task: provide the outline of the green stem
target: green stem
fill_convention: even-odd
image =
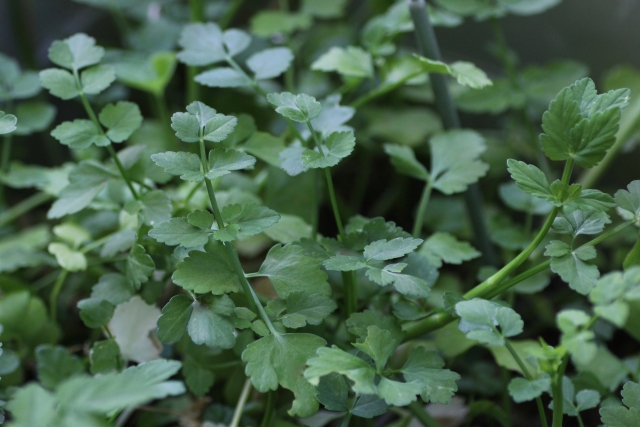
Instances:
[[[229,255],[235,273],[246,297],[253,310],[258,312],[272,334],[277,336],[281,334],[276,330],[253,289],[247,280],[234,244],[231,242],[223,242],[224,245]],[[224,228],[224,223],[215,195],[211,179],[205,178],[205,182],[211,206],[218,229]],[[200,133],[201,133],[199,142],[200,150],[200,157],[203,170],[206,172],[209,168],[206,156],[206,152],[201,128]]]
[[[413,228],[413,237],[418,238],[421,234],[424,223],[424,219],[426,211],[427,206],[429,201],[432,190],[432,184],[431,180],[428,180],[423,190]]]
[[[356,109],[373,100],[390,92],[403,85],[408,81],[423,74],[424,72],[420,71],[411,74],[393,83],[383,86],[376,88],[361,96],[349,104],[352,107]]]
[[[465,201],[474,233],[476,245],[481,251],[484,263],[489,265],[498,266],[499,260],[489,235],[487,222],[484,213],[484,206],[482,193],[478,184],[471,184],[465,194]],[[427,10],[425,0],[409,0],[409,6],[417,40],[421,53],[426,57],[438,61],[442,60],[438,44]],[[435,97],[436,105],[439,110],[445,129],[458,129],[462,126],[449,89],[446,75],[431,73],[430,81]]]
[[[49,201],[55,197],[43,192],[39,192],[27,198],[0,214],[0,226],[3,226],[11,222],[15,219],[21,216],[35,208]]]
[[[139,196],[134,187],[133,186],[132,182],[129,177],[112,145],[110,144],[106,146],[106,147],[109,154],[114,161],[122,177],[126,183],[130,190],[133,196],[137,200],[139,200]]]
[[[171,128],[171,116],[169,110],[164,92],[160,92],[153,95],[154,104],[156,107],[158,118],[161,120],[164,130],[167,131]]]
[[[527,380],[531,381],[534,380],[526,366],[510,343],[505,339],[505,346],[516,362]],[[547,427],[548,425],[542,401],[540,397],[536,397],[536,402],[541,422],[543,427]]]
[[[50,302],[49,300],[51,318],[53,322],[56,322],[57,316],[57,304],[58,298],[64,283],[68,274],[68,270],[62,270],[59,275],[55,282],[50,295]]]
[[[276,395],[276,391],[269,391],[266,395],[265,409],[263,417],[261,422],[260,427],[271,427],[273,420],[275,412]]]
[[[563,357],[562,363],[559,368],[554,382],[552,386],[553,400],[553,412],[552,427],[562,427],[563,421],[563,379],[568,364],[569,358],[568,354]]]
[[[423,407],[418,401],[414,401],[407,406],[407,408],[421,423],[425,427],[439,427],[439,423],[434,420],[432,416],[428,413],[426,411]]]
[[[237,11],[240,7],[243,4],[244,0],[233,0],[225,12],[218,21],[219,25],[222,29],[226,29],[230,24]]]
[[[243,387],[239,400],[235,409],[233,417],[229,427],[239,427],[240,420],[250,392],[252,384],[249,378],[247,378]]]

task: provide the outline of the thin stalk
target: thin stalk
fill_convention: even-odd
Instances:
[[[439,423],[435,421],[431,415],[426,411],[418,401],[414,401],[407,406],[407,408],[421,423],[425,427],[439,427]]]
[[[427,206],[429,201],[432,190],[432,184],[431,180],[428,180],[423,190],[414,224],[412,233],[414,238],[418,238],[421,234],[424,223],[424,219],[426,211]]]
[[[562,363],[559,368],[554,382],[552,386],[553,400],[553,412],[552,427],[562,427],[563,421],[563,379],[568,364],[569,358],[568,354],[563,357]]]
[[[358,108],[371,101],[392,91],[397,88],[403,85],[408,81],[424,73],[420,70],[419,72],[413,73],[391,84],[379,87],[376,88],[359,97],[349,104],[351,107]]]
[[[275,413],[276,393],[275,391],[269,391],[266,395],[265,409],[263,417],[261,422],[260,427],[271,427]]]
[[[232,420],[229,427],[238,427],[239,423],[251,389],[252,384],[249,378],[247,378],[243,388],[238,402],[236,406]]]
[[[81,101],[86,112],[102,136],[107,138],[101,125],[93,109],[87,99],[85,94],[82,91],[82,85],[81,85],[77,70],[73,72],[77,88],[80,92]],[[137,200],[140,199],[132,184],[131,180],[119,159],[111,143],[105,147],[114,161],[122,177],[132,193],[133,197]]]
[[[278,336],[280,334],[273,325],[268,315],[264,309],[258,297],[247,280],[235,247],[232,242],[223,242],[224,245],[230,257],[234,271],[239,281],[245,295],[249,303],[253,310],[258,312],[272,334]],[[206,187],[214,217],[219,229],[224,228],[224,223],[215,195],[211,180],[205,177]],[[199,142],[201,163],[204,171],[208,170],[208,166],[204,142],[201,129],[201,133]]]
[[[244,0],[233,0],[225,12],[218,21],[219,25],[222,29],[226,29],[230,24],[237,11],[241,6],[244,2]]]
[[[517,353],[511,344],[505,339],[505,346],[516,362],[527,380],[531,381],[534,380],[526,366]],[[548,425],[544,408],[541,398],[537,396],[536,402],[541,422],[543,427],[547,427]]]
[[[35,208],[49,201],[55,197],[43,192],[39,192],[27,198],[0,214],[0,226],[3,226],[11,222],[15,219],[21,216]]]
[[[51,320],[56,323],[57,315],[57,304],[58,298],[64,283],[68,274],[68,270],[62,270],[59,275],[54,285],[50,294],[50,299],[49,301]]]
[[[484,263],[495,266],[499,266],[499,260],[494,247],[491,242],[486,219],[484,213],[484,206],[482,193],[478,184],[472,184],[465,193],[465,200],[474,233],[476,244],[482,253]],[[434,60],[442,60],[438,44],[427,10],[425,0],[409,0],[408,3],[415,29],[416,38],[421,52],[424,56]],[[461,127],[460,120],[448,87],[447,77],[441,74],[430,74],[430,82],[435,96],[436,104],[446,129],[457,129]]]

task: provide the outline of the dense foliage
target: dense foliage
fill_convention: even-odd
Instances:
[[[2,210],[0,214],[0,422],[12,427],[202,426],[377,425],[456,425],[637,427],[640,423],[640,239],[640,181],[630,174],[624,188],[594,187],[623,149],[630,151],[640,122],[640,74],[631,68],[615,68],[597,88],[584,65],[569,60],[521,68],[501,33],[499,18],[511,14],[525,16],[545,12],[561,0],[457,0],[378,2],[374,9],[344,0],[257,2],[227,1],[76,0],[110,12],[122,43],[106,48],[86,33],[71,34],[49,46],[50,68],[24,71],[16,60],[0,53],[0,109]],[[457,27],[469,19],[492,24],[496,37],[492,48],[505,74],[490,76],[468,61],[442,62],[431,26]],[[65,160],[54,166],[34,165],[29,147],[54,147]],[[478,128],[461,128],[459,113]]]

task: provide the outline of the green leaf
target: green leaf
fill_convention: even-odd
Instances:
[[[77,119],[71,122],[64,122],[57,126],[50,134],[62,144],[66,145],[73,149],[82,150],[89,148],[93,143],[97,146],[108,146],[110,142],[100,131],[92,121],[84,119]]]
[[[426,239],[424,243],[419,249],[419,253],[428,257],[434,257],[448,264],[458,264],[478,257],[482,254],[466,242],[457,240],[456,237],[448,233],[440,232],[436,232]]]
[[[429,178],[429,173],[425,167],[416,159],[413,149],[411,147],[394,144],[385,144],[384,147],[385,152],[391,157],[391,162],[397,172],[408,175],[420,180],[427,181]]]
[[[590,301],[595,304],[595,312],[600,316],[608,320],[618,327],[623,327],[627,322],[630,310],[629,303],[638,299],[638,295],[640,290],[640,267],[634,266],[623,272],[612,272],[605,275],[600,278],[589,295]]]
[[[409,253],[414,251],[423,241],[422,239],[406,238],[396,238],[388,241],[384,240],[376,241],[364,247],[364,256],[368,261],[373,260],[389,260],[402,257]]]
[[[107,374],[121,369],[124,363],[121,357],[118,344],[113,340],[107,340],[103,341],[99,341],[94,343],[90,350],[91,372],[95,374]]]
[[[318,294],[310,294],[300,291],[296,291],[289,293],[286,299],[286,315],[280,319],[287,328],[297,328],[305,326],[306,324],[315,325],[321,324],[324,319],[337,309],[337,304],[330,298],[324,295]]]
[[[252,84],[251,80],[245,75],[230,67],[220,67],[199,74],[195,77],[195,81],[205,86],[212,87],[229,88],[247,86]]]
[[[256,159],[252,156],[242,152],[231,149],[226,149],[222,147],[219,147],[209,152],[209,170],[205,176],[209,179],[214,179],[230,173],[235,170],[241,170],[251,168],[255,165]]]
[[[150,256],[146,252],[143,246],[136,244],[132,248],[126,261],[125,268],[126,276],[137,290],[140,288],[141,284],[147,282],[149,278],[155,269],[155,264]]]
[[[599,274],[598,268],[594,265],[583,262],[596,257],[596,249],[592,246],[584,246],[573,250],[568,244],[558,241],[553,241],[546,247],[545,256],[551,256],[551,270],[559,275],[573,289],[582,294],[586,295],[595,287]]]
[[[250,45],[251,41],[251,36],[245,32],[241,30],[235,29],[229,29],[224,32],[223,37],[223,41],[225,48],[230,56],[234,56],[244,51]]]
[[[223,44],[223,34],[219,26],[214,23],[193,23],[185,26],[181,34],[179,45],[184,49],[177,54],[178,59],[185,64],[193,66],[204,66],[220,62],[224,60],[226,56]]]
[[[508,170],[518,187],[527,193],[537,197],[544,198],[551,201],[555,198],[552,193],[546,177],[542,171],[534,165],[530,165],[523,162],[512,159],[507,160]]]
[[[367,267],[367,263],[362,257],[356,256],[337,255],[328,259],[323,262],[324,267],[328,270],[337,271],[352,271],[361,269]]]
[[[199,156],[193,153],[183,152],[176,152],[169,151],[162,153],[158,153],[151,155],[151,158],[158,166],[163,168],[165,172],[175,176],[180,176],[181,179],[192,182],[200,182],[204,180],[204,175],[201,170],[201,164]]]
[[[100,122],[108,129],[106,135],[112,141],[118,143],[126,140],[142,125],[142,116],[138,106],[134,103],[126,101],[120,101],[116,104],[109,104],[103,108],[99,116]]]
[[[391,380],[383,376],[377,386],[378,390],[377,394],[382,398],[383,398],[388,405],[399,406],[405,406],[412,402],[416,401],[416,395],[419,394],[422,389],[421,384],[417,382],[402,382]]]
[[[198,142],[201,138],[207,141],[218,142],[223,141],[234,129],[238,120],[234,117],[217,114],[215,110],[197,101],[187,106],[187,113],[175,113],[172,117],[172,127],[176,132],[176,136],[184,142]]]
[[[288,244],[284,246],[278,244],[271,248],[257,274],[268,277],[271,281],[274,287],[276,292],[280,298],[287,298],[290,293],[296,291],[302,291],[312,294],[316,293],[322,295],[329,296],[331,292],[327,279],[326,273],[320,269],[321,262],[304,254],[304,249],[298,245]]]
[[[285,147],[283,140],[268,133],[262,132],[255,132],[251,138],[245,142],[244,147],[245,151],[272,166],[279,167],[281,162],[279,157],[280,153]]]
[[[162,314],[158,319],[157,323],[158,327],[157,332],[157,336],[160,341],[165,344],[170,344],[178,342],[182,337],[187,328],[193,309],[193,300],[189,297],[185,295],[174,295],[162,310]]]
[[[64,100],[72,99],[80,95],[80,91],[77,85],[74,76],[69,72],[65,70],[54,68],[50,68],[41,71],[39,75],[41,85],[53,95]]]
[[[186,218],[172,218],[171,220],[158,224],[156,227],[149,231],[149,235],[157,241],[171,246],[180,245],[186,248],[192,248],[204,245],[208,242],[209,230],[196,227],[189,223]]]
[[[189,253],[189,256],[177,264],[176,271],[172,274],[172,279],[174,283],[183,288],[198,293],[207,293],[211,292],[215,295],[220,295],[231,292],[238,292],[240,289],[240,284],[238,278],[233,269],[232,261],[227,251],[221,243],[214,241],[210,241],[205,247],[205,252],[194,250]]]
[[[501,199],[506,205],[515,210],[537,215],[548,214],[552,208],[551,204],[532,195],[520,189],[516,183],[512,182],[513,183],[501,184],[499,188],[499,194]]]
[[[55,256],[58,263],[63,269],[71,272],[82,271],[86,270],[87,266],[87,260],[84,254],[78,251],[72,249],[64,243],[50,243],[48,247],[48,252]]]
[[[212,348],[231,349],[235,344],[235,330],[230,321],[215,313],[208,306],[197,303],[193,303],[193,310],[189,319],[187,329],[189,335],[195,344],[204,344]]]
[[[136,89],[151,93],[158,96],[162,95],[175,72],[177,60],[175,53],[171,52],[157,52],[147,56],[134,55],[123,58],[122,61],[114,64],[116,75],[119,81],[128,86]]]
[[[304,13],[292,13],[283,11],[265,10],[254,15],[251,20],[251,31],[256,35],[260,37],[270,37],[279,34],[290,34],[297,30],[301,30],[309,28],[312,22],[311,16]]]
[[[257,80],[271,79],[279,76],[289,68],[294,58],[292,51],[288,48],[284,47],[278,47],[264,50],[254,54],[248,59],[246,63],[248,67],[254,74],[254,78]]]
[[[545,376],[545,377],[533,380],[529,380],[520,377],[512,379],[509,384],[508,389],[510,395],[516,403],[520,403],[532,400],[542,395],[543,392],[550,392],[551,382],[549,377]]]
[[[322,403],[327,410],[339,412],[346,412],[349,410],[348,401],[348,394],[349,388],[346,381],[343,376],[333,373],[320,378],[319,384],[316,388],[316,397],[320,403]]]
[[[493,84],[484,71],[478,68],[473,63],[462,61],[458,61],[451,64],[446,64],[440,61],[433,60],[414,54],[414,56],[419,60],[424,72],[429,73],[436,73],[449,75],[457,79],[458,83],[464,86],[468,86],[475,89],[480,89]]]
[[[95,95],[100,93],[111,85],[115,79],[115,71],[111,65],[97,65],[84,70],[81,74],[80,81],[81,79],[82,91],[86,94]]]
[[[270,227],[280,219],[280,215],[275,211],[263,206],[260,206],[254,203],[250,203],[243,206],[238,204],[228,205],[223,208],[221,213],[224,222],[237,226],[238,234],[244,236],[251,236],[260,233],[265,229]]]
[[[302,157],[302,163],[305,168],[322,168],[331,167],[337,165],[341,159],[345,158],[351,154],[355,146],[355,138],[352,131],[347,131],[343,132],[335,132],[330,134],[326,139],[326,145],[322,145],[322,154],[318,151],[308,149],[303,152]]]
[[[604,229],[605,225],[611,223],[611,221],[606,213],[597,211],[572,210],[565,210],[562,217],[557,217],[553,223],[553,230],[557,233],[570,235],[574,237],[581,235],[591,235],[601,233]]]
[[[616,204],[611,196],[598,190],[590,189],[582,189],[578,199],[574,198],[566,202],[565,205],[571,209],[588,210],[595,210],[603,212],[607,211],[611,208],[616,206]]]
[[[519,315],[513,310],[490,301],[481,299],[474,299],[472,300],[458,302],[455,306],[456,314],[461,318],[458,327],[461,331],[467,335],[467,338],[479,341],[490,346],[503,346],[505,342],[505,338],[517,335],[522,332],[524,323]],[[499,331],[496,326],[500,326]]]
[[[640,180],[634,180],[627,186],[627,190],[619,190],[614,194],[615,201],[619,208],[620,208],[631,213],[636,220],[640,219]]]
[[[79,33],[61,41],[54,41],[49,50],[48,55],[51,61],[60,66],[72,70],[78,70],[85,67],[99,63],[104,55],[104,48],[95,45],[95,39],[82,33]]]
[[[114,305],[118,305],[130,299],[134,295],[134,291],[125,276],[117,273],[109,273],[101,276],[97,284],[92,287],[91,298],[102,300],[105,300]]]
[[[409,383],[417,383],[421,386],[419,393],[424,402],[430,402],[444,404],[448,404],[454,394],[458,390],[456,383],[461,377],[456,373],[447,369],[442,369],[444,366],[444,361],[434,352],[429,352],[423,347],[416,347],[411,350],[408,359],[401,369],[404,379]]]
[[[160,190],[153,190],[146,193],[140,197],[142,216],[145,224],[151,226],[163,223],[167,221],[171,218],[172,207],[171,200],[167,194]]]
[[[17,128],[16,123],[17,125],[17,120],[16,116],[10,114],[6,114],[0,110],[0,135],[7,134],[16,130]]]
[[[318,403],[314,396],[316,392],[310,383],[302,376],[302,372],[309,359],[314,356],[319,348],[324,349],[325,340],[312,334],[284,334],[280,335],[270,335],[249,344],[242,354],[242,360],[247,363],[245,372],[257,390],[264,393],[278,388],[278,384],[287,389],[292,391],[295,397],[289,414],[304,417],[314,415],[318,408]]]
[[[95,298],[86,299],[80,300],[77,305],[80,310],[80,316],[85,325],[89,328],[96,329],[106,325],[111,319],[115,310],[115,306],[106,300]]]
[[[37,384],[31,383],[17,390],[12,398],[7,405],[7,408],[11,413],[14,419],[10,427],[26,427],[40,425],[47,426],[51,425],[55,420],[57,412],[56,410],[57,402],[53,394],[49,393]]]
[[[66,348],[60,346],[42,345],[36,349],[35,355],[36,355],[38,379],[46,388],[53,389],[58,385],[62,383],[69,378],[85,372],[84,365],[81,360],[69,353]]]
[[[210,229],[212,226],[215,220],[214,216],[208,211],[200,210],[196,210],[189,214],[188,213],[187,219],[190,224],[196,227],[206,229]]]
[[[301,123],[305,123],[317,117],[320,113],[322,109],[321,105],[314,97],[304,94],[295,95],[288,92],[284,92],[280,93],[271,93],[267,95],[267,100],[272,104],[276,106],[276,112],[287,118]]]
[[[356,403],[352,411],[353,415],[364,418],[370,419],[383,414],[387,412],[389,408],[388,407],[385,402],[384,399],[380,399],[377,395],[360,395],[360,397]]]
[[[326,72],[330,72],[334,71],[344,76],[352,77],[369,78],[373,76],[373,62],[370,54],[359,47],[349,46],[345,48],[337,47],[333,47],[314,62],[311,66],[311,70],[318,70]]]
[[[215,379],[214,373],[209,370],[202,367],[195,363],[184,362],[182,371],[185,378],[185,381],[188,387],[196,396],[201,397],[209,391],[214,383]]]
[[[34,101],[22,103],[16,109],[15,113],[18,120],[16,132],[17,135],[29,135],[33,133],[40,132],[48,128],[52,122],[56,114],[56,107],[46,102]],[[2,118],[0,118],[0,122],[2,122]]]
[[[307,360],[308,367],[304,373],[304,377],[312,384],[318,386],[321,377],[334,373],[342,374],[354,382],[351,387],[355,393],[364,394],[377,394],[377,388],[375,384],[376,370],[364,360],[352,354],[346,352],[333,345],[331,348],[324,347],[318,348],[316,356]]]
[[[400,263],[396,264],[390,264],[381,269],[379,268],[368,266],[366,274],[369,279],[382,286],[393,284],[397,291],[404,295],[421,298],[428,298],[431,292],[429,285],[426,281],[419,277],[400,273],[406,267],[407,263]]]
[[[360,338],[368,336],[368,326],[375,325],[382,329],[392,332],[392,336],[399,337],[403,335],[402,330],[398,324],[396,318],[392,316],[370,310],[366,310],[363,312],[353,313],[346,322],[347,327],[350,333]]]
[[[561,343],[567,350],[578,364],[587,364],[591,362],[595,356],[597,351],[597,347],[594,341],[595,335],[592,331],[585,327],[591,322],[591,317],[581,310],[567,309],[558,313],[556,320],[559,328],[562,332]]]
[[[354,346],[371,357],[374,361],[378,372],[382,371],[386,365],[388,360],[394,352],[399,344],[393,337],[392,333],[385,329],[380,329],[378,326],[372,325],[368,327],[368,332],[365,340],[361,343],[353,343]]]
[[[448,195],[467,190],[468,185],[477,182],[479,178],[485,175],[489,167],[478,158],[485,150],[484,138],[474,131],[464,130],[451,130],[434,136],[430,141],[430,146],[432,158],[430,175],[433,187]]]

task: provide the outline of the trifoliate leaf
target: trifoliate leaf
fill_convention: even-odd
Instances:
[[[292,51],[288,48],[284,47],[278,47],[264,50],[254,54],[247,60],[246,65],[254,72],[254,78],[257,80],[271,79],[279,76],[289,68],[294,58]]]
[[[489,167],[478,158],[486,149],[483,138],[477,132],[465,130],[451,130],[434,136],[430,141],[430,146],[432,158],[430,175],[433,187],[448,195],[467,190],[468,185],[477,182],[480,177],[484,176]]]
[[[300,291],[294,291],[289,294],[286,299],[286,314],[280,318],[286,328],[297,328],[305,326],[307,323],[313,325],[318,325],[337,308],[337,304],[330,298],[324,295],[318,294],[310,294]]]
[[[189,223],[186,218],[172,218],[171,220],[158,224],[156,227],[149,231],[149,235],[159,242],[164,243],[170,246],[180,245],[186,248],[193,248],[207,244],[209,233],[209,229],[198,228]]]
[[[126,101],[120,101],[116,104],[109,104],[103,108],[99,116],[100,122],[108,129],[106,133],[110,140],[117,143],[127,140],[142,124],[142,116],[138,106],[134,103]]]
[[[162,347],[157,341],[150,336],[151,332],[156,330],[157,321],[161,314],[160,310],[154,305],[149,305],[143,301],[141,297],[137,295],[129,300],[117,306],[114,312],[113,317],[109,323],[109,329],[113,335],[121,351],[122,357],[126,360],[131,360],[140,363],[145,362],[159,358]]]
[[[177,264],[176,270],[172,276],[173,282],[185,289],[198,293],[212,293],[215,295],[220,295],[231,292],[238,292],[240,289],[240,284],[238,278],[233,269],[232,261],[226,249],[221,243],[214,241],[210,241],[205,247],[205,253],[194,249],[184,260]]]
[[[552,227],[555,232],[561,234],[567,234],[575,237],[579,235],[587,235],[598,234],[602,232],[606,224],[612,223],[606,213],[597,211],[571,210],[565,210],[563,216],[555,219]]]
[[[318,349],[316,356],[307,360],[308,368],[304,371],[304,376],[312,385],[318,385],[321,377],[333,373],[337,373],[345,376],[355,383],[351,387],[354,392],[361,394],[376,394],[377,388],[375,384],[376,370],[364,360],[352,354],[346,352],[335,346],[329,348],[323,347]]]
[[[141,284],[146,282],[155,269],[155,264],[150,256],[146,252],[143,246],[136,244],[132,248],[126,261],[125,268],[126,275],[135,288],[139,289]]]
[[[17,128],[16,123],[17,125],[17,117],[13,115],[9,114],[5,114],[4,112],[0,111],[0,135],[7,134],[16,130]]]
[[[520,403],[532,400],[540,396],[545,392],[549,392],[551,384],[550,378],[545,376],[545,377],[533,380],[529,380],[520,377],[512,379],[509,384],[508,389],[510,395],[516,403]]]
[[[208,179],[214,179],[227,174],[235,170],[240,170],[250,168],[254,166],[256,161],[254,157],[243,152],[230,149],[226,149],[222,147],[219,147],[209,152],[209,171],[205,172]]]
[[[73,149],[81,150],[89,148],[93,143],[97,146],[108,146],[110,142],[100,131],[92,121],[84,119],[77,119],[71,122],[64,122],[57,126],[50,134],[62,144],[66,145]]]
[[[427,351],[422,347],[416,347],[411,350],[408,360],[401,369],[404,379],[409,383],[418,383],[420,387],[419,395],[420,394],[424,402],[430,402],[444,404],[448,404],[451,398],[458,388],[456,383],[461,377],[456,373],[447,369],[442,369],[444,366],[444,361],[434,352]]]
[[[329,135],[326,139],[326,145],[322,145],[322,152],[307,149],[302,153],[302,163],[305,168],[323,168],[335,166],[344,158],[351,154],[355,146],[355,138],[352,131],[346,131],[344,132],[335,132]]]
[[[177,54],[178,59],[185,64],[193,66],[201,66],[213,64],[225,60],[226,54],[223,45],[223,34],[219,26],[214,23],[193,23],[185,26],[179,40],[179,45],[184,49]]]
[[[252,383],[257,390],[264,393],[270,390],[276,390],[279,385],[292,391],[295,397],[291,408],[288,412],[292,415],[307,417],[315,414],[318,408],[314,387],[302,376],[302,372],[309,359],[315,355],[317,350],[326,344],[325,340],[315,335],[309,334],[283,334],[281,335],[270,335],[249,344],[242,354],[242,358],[247,364],[245,370],[247,376],[251,378]]]
[[[182,337],[186,329],[193,310],[193,300],[189,297],[185,295],[176,295],[162,308],[162,315],[158,318],[157,325],[157,336],[160,341],[165,344],[171,344],[179,341]]]
[[[37,364],[38,378],[42,385],[49,389],[53,389],[58,385],[62,383],[70,377],[84,373],[84,365],[81,360],[69,353],[66,348],[60,346],[42,345],[37,348],[35,353]]]
[[[203,344],[209,347],[227,349],[232,348],[235,344],[235,330],[230,321],[213,312],[211,308],[205,305],[198,303],[194,303],[190,319],[188,322],[187,330],[192,340],[195,344]]]
[[[200,182],[204,179],[204,175],[201,171],[201,162],[199,156],[193,153],[183,152],[175,152],[170,151],[162,153],[158,153],[151,155],[151,158],[158,166],[163,168],[165,172],[175,176],[180,176],[181,179],[192,182]]]
[[[49,50],[48,55],[51,61],[60,66],[72,70],[78,70],[85,67],[99,63],[104,55],[104,48],[95,45],[95,39],[82,33],[79,33],[61,41],[54,41]]]
[[[429,178],[429,174],[427,170],[415,157],[414,151],[411,147],[392,144],[385,144],[384,148],[386,153],[391,157],[391,162],[397,172],[408,175],[420,180],[427,181]]]
[[[573,289],[582,294],[587,294],[593,289],[600,274],[596,266],[583,262],[596,257],[596,249],[592,246],[584,246],[574,250],[568,244],[558,241],[553,241],[546,247],[545,256],[552,256],[550,268],[553,272],[559,274],[563,280]]]
[[[546,177],[542,171],[534,165],[530,165],[520,161],[509,159],[507,162],[509,172],[519,188],[528,193],[536,197],[544,198],[549,200],[554,198],[554,197],[549,187],[549,183]]]
[[[382,240],[376,241],[364,247],[364,257],[368,260],[389,260],[401,257],[415,250],[423,241],[422,239],[406,238],[397,238],[390,240]]]
[[[373,76],[373,62],[370,54],[359,47],[349,46],[345,48],[337,47],[333,47],[314,62],[311,66],[311,70],[318,70],[328,72],[334,71],[344,76],[353,77],[369,78]]]
[[[448,233],[440,232],[436,232],[426,239],[424,243],[419,249],[419,253],[430,257],[434,257],[448,264],[458,264],[478,257],[482,254],[466,242],[457,240],[456,237]]]
[[[81,79],[82,91],[86,94],[95,95],[100,93],[111,85],[115,79],[115,72],[112,66],[108,65],[97,65],[84,70],[81,74],[80,81]]]
[[[286,298],[291,292],[298,291],[303,291],[313,295],[315,293],[329,296],[331,292],[327,279],[326,273],[320,269],[321,261],[305,255],[304,250],[301,246],[290,244],[283,246],[279,244],[271,248],[257,274],[268,277],[271,281],[274,287],[276,292],[280,298]]]
[[[247,86],[251,85],[252,81],[245,75],[230,67],[219,67],[199,74],[195,77],[195,81],[205,86],[227,88]]]
[[[640,217],[640,180],[634,180],[627,186],[627,190],[618,190],[615,194],[615,201],[619,208],[631,213],[636,220]]]
[[[34,101],[22,103],[16,109],[15,114],[18,119],[16,134],[19,135],[29,135],[36,132],[40,132],[48,128],[52,122],[56,114],[56,107],[46,102]],[[2,118],[0,118],[0,122],[3,122]]]
[[[87,260],[84,254],[78,251],[72,249],[67,245],[63,243],[50,243],[48,247],[48,252],[55,256],[58,263],[63,269],[71,272],[82,271],[86,270],[87,266]]]
[[[237,226],[238,234],[245,236],[251,236],[260,233],[265,229],[270,227],[280,219],[280,215],[276,212],[266,207],[258,205],[254,203],[250,203],[244,206],[236,204],[225,206],[221,212],[224,222]]]
[[[449,75],[457,79],[458,83],[464,86],[468,86],[475,89],[480,89],[484,87],[492,85],[491,81],[487,76],[485,72],[469,62],[462,61],[458,61],[451,64],[446,64],[440,61],[433,60],[417,55],[413,55],[419,60],[424,72],[443,74]]]
[[[285,117],[300,123],[305,123],[317,117],[320,113],[322,109],[321,104],[316,101],[314,97],[304,94],[295,95],[288,92],[284,92],[280,93],[271,93],[267,95],[267,100],[272,104],[276,106],[276,112],[277,112]]]
[[[53,95],[64,100],[72,99],[80,95],[80,91],[77,85],[74,76],[69,72],[65,70],[54,68],[42,70],[39,75],[41,85]]]
[[[187,106],[187,113],[175,113],[172,117],[172,127],[176,132],[176,136],[185,142],[198,142],[201,138],[207,141],[219,142],[225,139],[234,129],[238,120],[234,117],[217,114],[215,110],[197,101]]]
[[[354,346],[372,358],[375,363],[376,367],[379,372],[383,370],[386,365],[388,360],[394,352],[399,344],[397,340],[393,338],[393,336],[391,332],[385,329],[380,329],[378,326],[372,325],[368,327],[368,332],[365,340],[361,343],[353,343]]]
[[[471,300],[458,302],[455,306],[455,310],[460,319],[458,327],[470,339],[476,340],[491,346],[503,346],[506,338],[520,334],[522,332],[524,323],[519,315],[513,310],[490,301],[481,299],[475,299]],[[496,328],[500,325],[500,329]]]

